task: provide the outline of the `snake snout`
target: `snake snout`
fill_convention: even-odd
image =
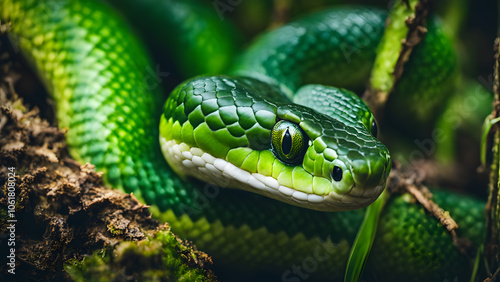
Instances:
[[[354,181],[356,187],[361,188],[367,190],[374,188],[378,188],[385,183],[387,177],[390,170],[391,159],[389,155],[381,156],[377,155],[375,156],[365,156],[364,158],[355,160],[351,162],[352,168],[352,173]]]

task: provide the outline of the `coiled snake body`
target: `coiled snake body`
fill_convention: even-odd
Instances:
[[[334,280],[342,278],[350,246],[363,215],[361,210],[347,211],[369,205],[382,192],[390,169],[390,156],[385,146],[375,138],[377,130],[373,116],[364,102],[347,90],[309,83],[318,83],[349,87],[360,83],[368,74],[384,29],[385,13],[377,9],[348,7],[320,12],[266,34],[253,43],[225,75],[196,77],[186,81],[173,90],[163,108],[158,107],[163,101],[155,66],[125,20],[108,4],[98,1],[65,0],[49,2],[29,0],[0,0],[0,18],[12,22],[11,36],[36,70],[56,102],[59,125],[68,129],[67,139],[72,155],[83,162],[90,161],[103,171],[108,184],[140,197],[182,237],[192,240],[201,249],[213,255],[217,264],[239,265],[242,269],[265,268],[275,270],[285,282],[303,279],[297,272],[297,264],[305,272]],[[383,214],[368,265],[369,271],[376,276],[392,279],[410,275],[412,279],[454,277],[464,270],[465,259],[459,254],[446,230],[403,195],[390,200]],[[435,195],[436,202],[450,211],[461,227],[461,234],[477,244],[482,238],[484,203],[439,190]],[[152,1],[157,13],[178,9],[171,26],[184,30],[193,17],[190,5],[169,1]],[[419,61],[423,66],[448,51],[451,45],[436,29],[416,53],[433,54]],[[444,58],[442,68],[405,76],[400,85],[408,85],[418,74],[434,78],[424,86],[437,88],[446,82],[447,76],[436,76],[431,72],[452,73],[450,66]],[[225,39],[210,41],[190,36],[205,45],[194,48],[208,50],[206,56],[215,56],[219,49],[231,49]],[[347,61],[343,51],[346,46],[356,46],[361,39],[364,47]],[[213,20],[216,12],[200,18],[207,29],[221,24]],[[269,197],[219,187],[219,186],[253,191]],[[186,176],[194,176],[213,184],[203,184]],[[133,8],[134,0],[124,2]],[[196,60],[184,55],[183,60]],[[162,151],[170,166],[163,160]]]

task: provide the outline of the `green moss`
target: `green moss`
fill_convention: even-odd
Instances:
[[[103,250],[97,251],[81,260],[71,260],[64,267],[67,273],[76,281],[102,281],[121,280],[132,277],[136,280],[141,281],[178,281],[182,280],[191,281],[214,281],[216,277],[209,271],[207,271],[200,267],[204,258],[195,250],[191,246],[185,245],[174,235],[169,231],[159,231],[153,236],[138,242],[125,241]]]
[[[123,233],[123,230],[122,229],[118,229],[112,224],[108,224],[107,227],[108,231],[114,236],[117,236]]]

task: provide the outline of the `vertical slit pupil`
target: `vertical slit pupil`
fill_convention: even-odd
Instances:
[[[289,129],[287,128],[284,134],[282,144],[282,150],[285,155],[287,155],[291,152],[292,144],[292,138],[290,134]]]

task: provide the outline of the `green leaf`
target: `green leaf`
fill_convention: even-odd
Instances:
[[[481,163],[484,167],[486,164],[486,158],[487,142],[487,138],[493,125],[500,121],[500,117],[494,118],[492,119],[489,117],[485,119],[483,126],[483,132],[481,144],[481,157],[480,155],[481,161]]]
[[[344,281],[359,281],[364,269],[377,230],[379,218],[385,204],[390,195],[385,189],[377,200],[367,208],[364,219],[355,239],[350,253],[346,271]]]
[[[481,245],[478,249],[474,265],[472,274],[470,280],[472,282],[476,281],[477,273],[479,268],[480,262],[483,256],[484,246],[485,245]]]

